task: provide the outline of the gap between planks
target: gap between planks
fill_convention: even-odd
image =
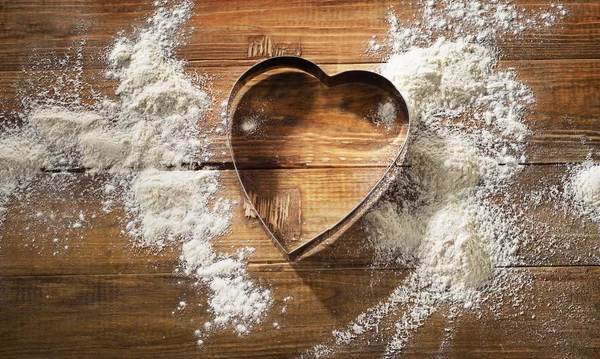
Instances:
[[[235,169],[232,162],[217,163],[211,162],[207,162],[205,163],[197,163],[185,164],[180,167],[174,167],[165,169],[165,171],[178,170],[200,171],[205,170],[234,171]],[[279,169],[294,170],[328,169],[332,168],[351,169],[357,168],[359,169],[372,168],[386,168],[389,166],[373,165],[359,166],[353,165],[348,166],[312,166],[292,168],[275,167],[253,167],[252,170],[281,170]],[[586,161],[584,160],[580,161],[548,162],[533,162],[517,163],[517,165],[526,166],[545,166],[568,165],[575,165]],[[89,169],[77,167],[77,168],[60,169],[54,170],[44,169],[40,169],[41,174],[52,173],[88,173]],[[411,164],[403,164],[398,167],[406,168],[410,168]],[[504,166],[506,164],[500,164],[500,166]]]
[[[232,59],[208,59],[185,59],[186,63],[185,70],[193,70],[199,67],[205,70],[219,70],[212,74],[208,75],[218,75],[231,69],[237,70],[241,67],[250,67],[257,63],[269,59],[267,58],[258,58],[250,59],[246,58]],[[530,64],[538,62],[543,63],[559,63],[567,61],[571,63],[595,61],[600,61],[600,57],[585,57],[572,59],[564,58],[550,58],[520,59],[505,59],[501,56],[496,66],[511,68],[515,67],[520,63],[525,63]],[[352,66],[365,67],[369,66],[376,67],[386,64],[385,60],[377,61],[368,60],[362,61],[343,62],[329,61],[314,61],[312,56],[299,56],[312,61],[321,67],[338,66]],[[103,63],[92,62],[84,65],[84,70],[105,70],[109,67]],[[23,68],[15,69],[10,68],[6,69],[1,69],[0,73],[23,73]],[[57,67],[41,70],[37,70],[41,72],[60,71],[61,69]],[[68,51],[71,47],[55,48],[55,52]],[[328,72],[329,75],[334,74]]]
[[[271,273],[278,272],[282,273],[297,272],[325,272],[348,271],[365,271],[382,272],[405,271],[410,271],[415,269],[415,267],[392,266],[382,267],[373,267],[365,264],[359,265],[327,266],[329,267],[312,266],[301,268],[294,267],[293,265],[287,266],[288,262],[283,262],[265,263],[247,263],[247,269],[260,268],[259,270],[249,270],[248,273],[253,273],[267,272]],[[170,272],[157,272],[153,273],[112,273],[90,274],[81,273],[69,274],[34,274],[28,275],[24,274],[14,275],[0,275],[0,280],[4,279],[27,278],[83,278],[88,277],[92,278],[113,277],[133,278],[144,277],[170,277],[184,279],[190,279],[190,277]],[[598,269],[600,265],[593,265],[587,264],[579,265],[576,264],[572,265],[557,265],[553,266],[547,265],[525,265],[503,266],[494,266],[494,269],[511,269],[520,270],[524,269],[539,270],[543,270],[548,269],[552,270],[561,269],[569,270]],[[271,266],[277,268],[267,268]]]

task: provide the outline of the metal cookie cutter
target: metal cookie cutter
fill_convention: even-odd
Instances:
[[[269,58],[251,67],[237,79],[229,95],[226,112],[227,120],[227,140],[236,174],[240,183],[246,204],[255,214],[262,226],[283,255],[289,261],[293,261],[325,240],[337,238],[343,233],[365,213],[389,186],[397,175],[406,156],[406,146],[411,125],[408,108],[398,89],[386,78],[374,72],[359,70],[346,71],[330,76],[314,63],[303,58],[287,56]],[[234,115],[238,105],[236,101],[240,90],[247,84],[260,75],[275,69],[288,69],[294,72],[302,71],[312,76],[329,88],[344,84],[350,84],[354,83],[374,86],[384,91],[395,103],[395,107],[406,120],[405,139],[398,149],[394,159],[378,181],[361,201],[342,218],[338,222],[327,228],[295,249],[291,250],[286,249],[267,222],[259,213],[242,179],[233,144]]]

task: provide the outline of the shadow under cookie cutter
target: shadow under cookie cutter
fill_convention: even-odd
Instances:
[[[326,74],[319,66],[308,60],[298,57],[282,56],[267,59],[254,65],[239,77],[233,86],[228,99],[226,112],[227,126],[227,144],[229,148],[233,165],[242,190],[244,198],[273,242],[288,261],[293,261],[327,239],[334,239],[343,233],[365,213],[389,186],[396,176],[405,160],[411,127],[411,122],[408,109],[404,99],[393,83],[381,75],[374,72],[363,70],[352,70],[339,73],[331,76]],[[269,226],[258,212],[246,189],[239,171],[232,142],[233,115],[236,108],[235,100],[240,90],[250,81],[260,75],[269,71],[282,68],[293,70],[300,70],[313,76],[323,84],[328,87],[351,83],[360,83],[375,86],[387,93],[396,103],[396,107],[408,121],[406,128],[406,137],[393,161],[389,165],[385,172],[378,181],[356,206],[337,222],[294,250],[288,251],[280,242]]]

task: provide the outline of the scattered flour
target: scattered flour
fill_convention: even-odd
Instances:
[[[6,185],[2,188],[16,186],[18,180],[23,177],[26,177],[38,171],[43,164],[44,156],[44,147],[26,136],[18,133],[0,137],[0,181]]]
[[[183,2],[170,8],[159,8],[149,21],[151,25],[141,30],[135,40],[122,37],[116,40],[108,56],[110,78],[118,79],[119,85],[115,93],[119,98],[118,102],[104,98],[97,98],[94,108],[83,107],[78,100],[68,103],[51,98],[39,98],[35,101],[28,101],[25,116],[25,127],[19,131],[40,146],[39,150],[28,152],[43,160],[40,166],[46,169],[84,167],[91,171],[127,172],[152,168],[181,167],[209,158],[199,123],[205,116],[211,105],[211,100],[208,95],[194,84],[191,77],[184,72],[184,61],[174,59],[173,52],[177,44],[176,39],[179,29],[191,16],[192,2]],[[30,166],[29,172],[38,172],[40,167]],[[53,93],[62,93],[61,87],[57,87]],[[80,64],[76,69],[83,70]],[[200,153],[204,158],[197,158]]]
[[[173,57],[173,50],[177,44],[173,36],[191,15],[192,2],[184,2],[169,9],[161,7],[149,21],[151,26],[141,32],[135,41],[125,38],[118,39],[108,57],[111,68],[111,73],[120,83],[115,93],[120,96],[120,103],[114,104],[107,101],[101,104],[107,108],[117,109],[117,128],[114,134],[126,147],[127,158],[123,162],[123,166],[138,168],[161,166],[178,166],[195,161],[195,155],[203,150],[198,122],[208,110],[211,102],[207,94],[196,86],[184,71],[184,62]]]
[[[80,42],[74,56],[66,55],[61,65],[72,77],[66,75],[48,83],[53,88],[46,90],[33,80],[33,92],[39,95],[23,99],[22,126],[6,127],[0,136],[0,222],[5,218],[9,198],[27,185],[30,179],[46,170],[61,171],[84,168],[87,173],[101,173],[110,177],[100,191],[104,197],[103,212],[111,212],[116,202],[123,200],[127,214],[131,219],[124,230],[139,246],[159,251],[167,246],[182,244],[180,268],[184,274],[196,278],[209,292],[207,303],[214,318],[214,325],[208,325],[202,335],[206,338],[212,329],[233,329],[240,335],[248,335],[253,324],[259,323],[272,304],[270,291],[253,283],[246,273],[245,258],[252,253],[252,249],[244,249],[233,255],[219,254],[212,248],[211,240],[228,229],[232,202],[215,198],[219,185],[217,171],[196,171],[186,170],[195,163],[208,160],[211,155],[207,149],[209,128],[200,127],[213,102],[207,93],[195,84],[195,79],[184,71],[184,61],[175,58],[174,51],[185,33],[182,27],[192,15],[193,1],[182,1],[170,6],[159,6],[145,27],[137,29],[133,38],[121,36],[112,44],[107,55],[108,67],[105,78],[118,80],[117,99],[95,95],[90,99],[93,105],[85,106],[81,98],[83,63],[82,48],[86,41]],[[68,227],[76,231],[86,224],[86,216],[82,214]],[[62,242],[57,237],[53,243]],[[75,64],[68,66],[72,58]],[[33,59],[42,62],[46,59]]]
[[[142,241],[142,246],[150,246],[160,249],[170,244],[175,240],[189,238],[205,238],[209,239],[224,233],[229,224],[228,215],[229,205],[227,201],[218,202],[215,209],[211,211],[209,202],[218,188],[218,171],[169,171],[148,170],[138,173],[132,184],[126,203],[126,207],[129,213],[135,214],[134,219],[126,226],[129,233]]]
[[[583,165],[573,176],[571,184],[571,189],[574,199],[584,205],[592,208],[596,208],[600,207],[600,165],[594,165],[588,162]]]
[[[497,52],[484,46],[470,43],[463,39],[450,41],[445,38],[440,38],[427,48],[412,48],[405,52],[392,55],[382,70],[382,74],[391,79],[408,98],[410,108],[418,112],[411,115],[420,117],[420,121],[429,126],[445,121],[453,122],[458,120],[467,121],[485,128],[486,132],[479,136],[487,148],[491,145],[490,141],[501,141],[497,136],[487,136],[487,132],[494,131],[502,135],[512,137],[520,143],[524,140],[528,133],[527,126],[520,121],[520,116],[526,105],[532,103],[533,98],[526,86],[518,81],[513,71],[498,71],[494,69],[497,64]],[[462,115],[469,109],[478,109],[475,113],[467,118]],[[437,131],[448,131],[447,126],[440,126]]]
[[[409,168],[400,175],[390,196],[365,218],[378,264],[404,263],[416,267],[388,298],[333,333],[332,345],[348,345],[370,333],[377,331],[382,322],[406,309],[393,324],[394,333],[387,345],[386,356],[394,356],[406,345],[412,333],[445,303],[453,314],[459,309],[476,310],[497,295],[512,296],[528,278],[516,277],[498,267],[511,263],[524,238],[517,219],[508,215],[490,199],[509,185],[525,161],[524,142],[530,131],[521,118],[534,99],[528,88],[518,80],[515,70],[499,71],[495,41],[539,27],[555,26],[567,13],[561,4],[544,10],[525,10],[506,1],[418,1],[419,14],[410,24],[403,24],[391,13],[389,38],[383,44],[371,41],[371,50],[390,49],[392,54],[380,71],[397,85],[408,102],[414,124],[413,137],[409,146]],[[248,334],[254,324],[259,324],[272,304],[271,292],[249,279],[244,262],[253,249],[240,249],[234,254],[219,254],[212,248],[212,239],[226,231],[229,223],[231,202],[217,198],[218,173],[213,171],[185,171],[190,164],[209,158],[202,121],[211,105],[211,98],[184,72],[184,62],[173,57],[182,25],[190,18],[193,2],[185,1],[169,7],[159,7],[145,28],[138,29],[135,38],[118,37],[109,50],[106,78],[118,80],[117,100],[97,97],[92,107],[83,106],[80,95],[83,58],[79,50],[73,55],[75,78],[60,78],[54,90],[41,90],[38,99],[26,101],[22,128],[7,128],[0,136],[0,224],[6,214],[8,199],[44,169],[61,170],[84,167],[88,172],[109,174],[112,178],[103,186],[104,210],[109,212],[124,191],[125,208],[132,219],[125,230],[141,246],[158,250],[181,243],[180,271],[211,291],[206,301],[214,317],[195,332],[202,346],[212,330],[232,329],[241,336]],[[574,172],[567,192],[583,212],[599,217],[600,169],[588,163]],[[333,346],[319,344],[310,354],[315,358],[334,354]],[[382,103],[377,114],[384,124],[393,109]],[[71,225],[75,231],[84,226],[88,217],[81,215]],[[255,132],[257,125],[249,122],[244,131]]]
[[[396,108],[391,101],[379,104],[377,110],[374,121],[375,125],[383,125],[388,131],[392,127],[396,120],[397,116]]]
[[[378,337],[379,329],[388,325],[394,334],[388,340],[384,357],[395,357],[404,347],[414,331],[443,306],[455,317],[462,310],[482,310],[484,302],[491,311],[507,299],[518,305],[520,289],[528,283],[527,274],[518,274],[500,268],[513,262],[519,247],[528,239],[518,216],[506,213],[502,204],[494,204],[494,195],[502,194],[522,168],[519,164],[526,161],[524,146],[530,131],[522,119],[524,112],[535,101],[531,91],[518,80],[514,70],[498,70],[499,52],[490,44],[508,34],[515,35],[540,25],[552,25],[567,14],[562,6],[552,7],[551,13],[526,11],[503,1],[453,1],[418,1],[419,15],[409,24],[403,24],[392,14],[390,18],[390,34],[383,45],[372,40],[370,51],[387,47],[393,53],[379,70],[399,88],[407,102],[413,122],[412,137],[407,160],[410,165],[401,173],[387,198],[365,217],[377,263],[409,265],[415,268],[387,299],[360,315],[343,329],[334,331],[332,342],[318,345],[304,356],[321,357],[332,355],[336,346],[349,345],[368,335]]]
[[[241,129],[244,133],[249,135],[254,133],[259,129],[260,123],[260,118],[259,118],[255,116],[247,118],[241,123]]]
[[[127,227],[129,233],[142,240],[142,245],[160,249],[176,240],[184,240],[180,258],[183,274],[195,277],[212,291],[208,302],[211,311],[215,316],[211,330],[224,328],[231,324],[240,335],[248,334],[250,325],[259,323],[272,303],[269,290],[258,287],[247,278],[244,258],[253,250],[239,251],[236,256],[218,256],[212,248],[211,239],[224,233],[228,227],[231,208],[231,202],[219,198],[211,209],[210,202],[218,189],[218,171],[167,171],[147,170],[139,174],[134,181],[126,204],[129,212],[137,214]],[[203,335],[207,336],[210,331],[203,331]],[[240,326],[246,329],[240,331]]]
[[[0,228],[4,222],[8,210],[7,206],[12,195],[20,188],[26,188],[32,178],[34,173],[38,171],[42,165],[44,160],[44,147],[26,136],[22,134],[9,131],[0,135]]]
[[[500,40],[507,36],[518,36],[535,28],[556,26],[568,13],[564,6],[559,4],[547,8],[533,9],[520,8],[511,1],[498,0],[494,1],[484,0],[480,1],[466,0],[449,1],[443,0],[419,0],[416,5],[418,9],[417,14],[411,23],[402,23],[391,11],[388,21],[390,28],[390,40],[383,44],[379,44],[373,39],[370,43],[370,51],[377,51],[386,46],[395,53],[400,53],[414,46],[427,47],[442,35],[450,38],[450,40],[464,39],[469,42],[483,43],[492,45],[495,41]]]

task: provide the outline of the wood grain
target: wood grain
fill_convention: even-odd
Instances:
[[[266,320],[244,339],[229,331],[214,334],[198,349],[193,332],[207,320],[207,288],[175,274],[179,253],[178,242],[157,254],[137,247],[123,231],[129,218],[118,204],[111,213],[103,213],[101,191],[105,178],[77,172],[58,180],[45,173],[36,178],[27,198],[12,198],[0,240],[0,356],[4,358],[185,358],[294,358],[331,339],[331,330],[342,329],[360,313],[385,299],[412,269],[373,265],[374,253],[359,222],[342,238],[326,243],[307,258],[292,264],[284,261],[256,221],[246,218],[236,177],[231,170],[221,170],[221,196],[240,202],[234,209],[231,230],[213,244],[219,252],[231,252],[243,245],[257,248],[248,263],[248,276],[271,289],[276,303]],[[402,358],[568,358],[599,358],[600,334],[597,321],[600,316],[600,233],[598,225],[556,209],[557,197],[538,202],[534,199],[553,185],[559,191],[570,162],[581,162],[588,153],[600,153],[598,122],[600,118],[600,3],[591,1],[563,1],[570,15],[558,26],[511,37],[501,43],[502,68],[515,68],[520,78],[533,90],[537,101],[525,118],[534,133],[528,141],[528,164],[499,202],[510,213],[510,203],[518,204],[514,214],[527,223],[530,236],[509,268],[496,268],[526,274],[530,281],[516,293],[508,287],[505,294],[518,296],[522,303],[515,308],[509,299],[495,312],[466,312],[454,319],[445,307],[430,317],[404,350]],[[395,5],[400,19],[410,20],[417,8],[394,1],[272,0],[230,1],[199,0],[188,26],[196,29],[176,54],[187,61],[189,73],[209,74],[216,105],[225,99],[235,79],[251,65],[271,55],[300,55],[321,65],[330,74],[350,69],[374,69],[382,59],[364,54],[368,42],[374,34],[380,41],[386,33],[389,5]],[[19,121],[20,94],[34,98],[55,85],[61,59],[74,55],[85,38],[83,82],[94,85],[79,90],[86,103],[93,103],[92,92],[114,98],[116,82],[103,78],[106,65],[102,55],[118,31],[129,32],[153,11],[152,2],[139,0],[114,1],[0,0],[0,107],[5,114],[0,121]],[[380,337],[369,335],[352,345],[340,348],[334,358],[371,358],[381,356],[393,328],[387,328]],[[228,168],[231,163],[224,135],[216,137],[210,149],[216,156],[199,164]],[[330,164],[375,175],[382,163],[348,157]],[[342,213],[347,201],[315,205],[314,217]],[[519,0],[514,3],[529,9],[548,9],[549,2]],[[208,129],[221,123],[217,105],[203,125]],[[383,324],[389,326],[407,310],[403,306]],[[303,177],[312,173],[302,169],[277,169]],[[72,228],[82,213],[86,220],[82,228]],[[270,175],[264,173],[258,182],[269,183]],[[177,310],[179,301],[188,303],[185,309]],[[36,62],[39,58],[52,58],[48,63]],[[356,146],[368,146],[368,138]]]
[[[387,29],[386,20],[390,5],[395,5],[399,18],[408,21],[414,17],[417,9],[408,2],[403,5],[390,0],[364,1],[334,1],[300,0],[281,2],[269,0],[247,2],[210,0],[197,3],[194,15],[188,25],[196,29],[188,45],[179,51],[180,56],[191,62],[199,62],[206,66],[221,66],[227,63],[238,64],[247,57],[252,48],[268,37],[273,47],[294,53],[298,47],[303,56],[318,63],[345,63],[372,62],[373,58],[365,55],[366,44],[372,36],[383,37]],[[140,0],[123,2],[113,0],[100,2],[91,0],[63,2],[59,0],[45,1],[0,1],[0,21],[3,25],[0,35],[0,43],[7,45],[0,49],[0,70],[19,71],[34,47],[41,54],[63,50],[81,38],[84,28],[88,45],[85,57],[90,66],[100,66],[99,52],[110,43],[110,39],[120,30],[130,31],[132,25],[140,25],[143,19],[152,13],[151,3]],[[595,37],[600,26],[596,15],[600,9],[596,1],[563,1],[570,14],[559,26],[508,38],[502,45],[505,59],[533,60],[538,59],[582,59],[599,58],[600,45]],[[533,0],[522,0],[515,3],[529,10],[549,8],[549,4]]]
[[[208,319],[205,300],[206,287],[194,288],[189,281],[169,275],[50,276],[0,277],[0,319],[1,356],[7,358],[37,357],[84,358],[108,357],[131,358],[181,358],[195,356],[206,358],[232,358],[295,357],[310,350],[317,343],[331,341],[331,330],[341,329],[358,314],[386,298],[396,285],[401,285],[406,272],[360,270],[296,271],[257,271],[251,268],[251,276],[265,281],[278,289],[275,294],[278,301],[260,328],[256,328],[248,337],[240,338],[232,332],[214,333],[201,349],[196,346],[193,332]],[[511,269],[531,275],[531,285],[520,294],[524,300],[518,309],[506,304],[499,314],[491,312],[471,313],[449,320],[447,310],[443,309],[428,319],[425,326],[414,333],[403,358],[428,358],[442,354],[465,358],[478,358],[482,356],[500,356],[508,358],[560,358],[573,355],[584,358],[595,358],[599,348],[597,339],[600,335],[597,322],[599,314],[598,293],[600,270],[596,267],[570,267],[560,268]],[[385,341],[371,338],[340,349],[334,358],[378,358],[385,348]],[[383,329],[407,310],[400,306],[396,312],[381,324]],[[443,345],[448,326],[453,327],[452,340]],[[188,303],[185,309],[177,310],[180,300]],[[284,295],[293,296],[287,303],[282,301]],[[279,324],[280,330],[273,327],[274,321]]]
[[[598,132],[598,123],[600,116],[600,65],[600,58],[588,60],[547,60],[525,61],[501,61],[501,68],[515,68],[520,79],[531,88],[536,97],[536,101],[524,118],[533,132],[528,141],[528,154],[527,163],[549,163],[580,162],[584,160],[589,152],[600,152],[600,136]],[[48,88],[55,80],[57,72],[49,71],[28,73],[10,72],[0,72],[0,93],[5,99],[1,107],[9,114],[5,120],[19,120],[15,112],[20,110],[19,93],[24,92],[35,98],[39,88]],[[187,70],[213,75],[211,91],[214,95],[217,105],[226,99],[233,83],[247,68],[245,66],[221,67],[196,67],[190,66]],[[84,72],[83,80],[94,84],[94,90],[100,94],[113,97],[117,82],[104,79],[102,70],[89,70]],[[213,133],[210,150],[215,155],[209,159],[208,163],[230,163],[231,159],[225,136]],[[370,158],[346,156],[343,161],[336,156],[327,156],[330,164],[342,166],[381,166],[380,160],[366,161]],[[322,66],[330,75],[352,69],[374,69],[378,64],[339,64]],[[203,128],[220,127],[223,132],[220,116],[220,109],[216,106],[208,118],[200,124]],[[365,138],[365,143],[360,145],[361,138],[353,138],[358,147],[367,148],[369,140]],[[297,163],[306,163],[307,158],[296,158]],[[26,83],[27,77],[37,79],[32,83]]]
[[[14,200],[9,206],[0,249],[0,272],[4,275],[44,275],[171,273],[177,265],[179,253],[177,243],[157,254],[134,246],[133,242],[123,232],[128,221],[122,208],[118,203],[110,214],[101,213],[102,201],[100,194],[104,184],[103,178],[84,174],[75,174],[62,186],[56,186],[49,173],[36,181],[27,200]],[[568,173],[569,165],[532,165],[525,168],[506,192],[506,197],[498,200],[509,214],[523,209],[525,213],[520,219],[533,237],[518,251],[516,264],[520,266],[566,266],[574,263],[578,265],[600,265],[600,231],[598,225],[581,219],[571,212],[564,213],[554,207],[560,200],[562,178]],[[215,242],[216,251],[232,252],[232,247],[249,246],[256,248],[256,252],[249,259],[249,264],[266,265],[277,271],[287,268],[287,263],[255,220],[246,218],[238,181],[233,171],[221,171],[219,195],[239,203],[234,209],[230,232]],[[347,268],[372,266],[374,253],[359,222],[344,236],[325,245],[300,262],[303,268]],[[342,213],[341,209],[348,203],[338,201],[329,203],[318,203],[314,212],[317,217],[332,212]],[[536,194],[552,187],[557,187],[558,197],[538,203]],[[85,213],[86,223],[80,228],[71,228],[71,224],[77,221],[80,213]],[[520,204],[514,212],[511,208],[512,202]],[[306,172],[311,170],[277,170]],[[265,184],[274,179],[265,177]]]

